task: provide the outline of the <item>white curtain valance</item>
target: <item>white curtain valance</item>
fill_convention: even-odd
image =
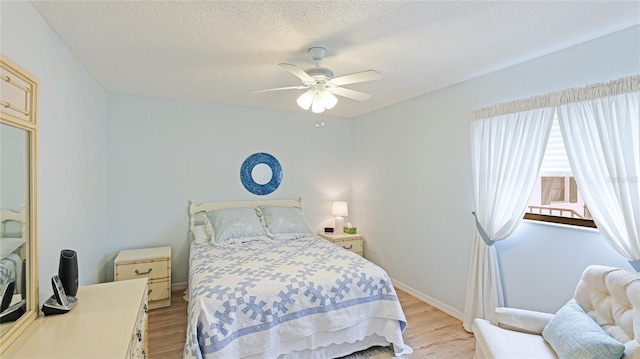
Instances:
[[[548,94],[520,100],[499,104],[484,108],[472,111],[471,116],[471,120],[477,120],[537,109],[558,106],[573,103],[593,100],[611,96],[616,96],[621,94],[640,91],[640,75],[634,75],[603,83],[593,84],[583,87],[563,90]]]

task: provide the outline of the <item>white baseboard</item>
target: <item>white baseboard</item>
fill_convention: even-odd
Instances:
[[[463,313],[456,309],[417,290],[403,283],[396,280],[392,279],[392,282],[395,287],[405,292],[430,305],[448,314],[457,319],[462,321],[464,317]]]
[[[171,291],[181,291],[186,290],[188,286],[188,282],[181,282],[177,283],[172,283],[171,286]]]

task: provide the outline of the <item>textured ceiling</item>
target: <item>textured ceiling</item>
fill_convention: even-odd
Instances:
[[[302,68],[312,67],[313,63],[306,51],[311,46],[327,47],[327,55],[320,65],[332,69],[336,76],[371,69],[381,72],[382,80],[344,86],[373,95],[366,103],[343,98],[326,114],[353,117],[582,42],[639,24],[640,20],[640,1],[442,1],[403,2],[397,1],[295,1],[243,2],[147,1],[31,1],[34,6],[105,89],[114,92],[296,111],[301,111],[294,101],[304,90],[292,90],[262,93],[248,93],[253,89],[300,85],[300,80],[276,65],[281,62],[293,63]]]

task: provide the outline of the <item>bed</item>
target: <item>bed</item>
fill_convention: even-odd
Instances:
[[[337,358],[375,346],[392,346],[397,356],[411,353],[412,349],[403,343],[402,333],[406,326],[406,320],[390,279],[384,270],[363,258],[314,235],[302,218],[302,200],[189,203],[191,247],[189,264],[188,315],[187,336],[184,351],[184,358]]]
[[[19,255],[15,253],[12,253],[0,259],[0,298],[4,292],[9,283],[14,282],[15,286],[14,294],[22,293],[22,288],[20,287],[22,275],[22,261]]]
[[[16,282],[15,293],[22,293],[21,285],[22,271],[22,258],[24,258],[25,244],[24,236],[26,232],[26,226],[25,213],[24,209],[20,212],[4,209],[0,209],[0,294],[4,292],[4,288],[11,282]]]

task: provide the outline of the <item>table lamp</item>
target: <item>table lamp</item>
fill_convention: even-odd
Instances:
[[[335,228],[334,232],[337,234],[343,233],[344,221],[343,216],[348,216],[348,207],[346,201],[334,201],[332,207],[331,215],[335,216]]]

